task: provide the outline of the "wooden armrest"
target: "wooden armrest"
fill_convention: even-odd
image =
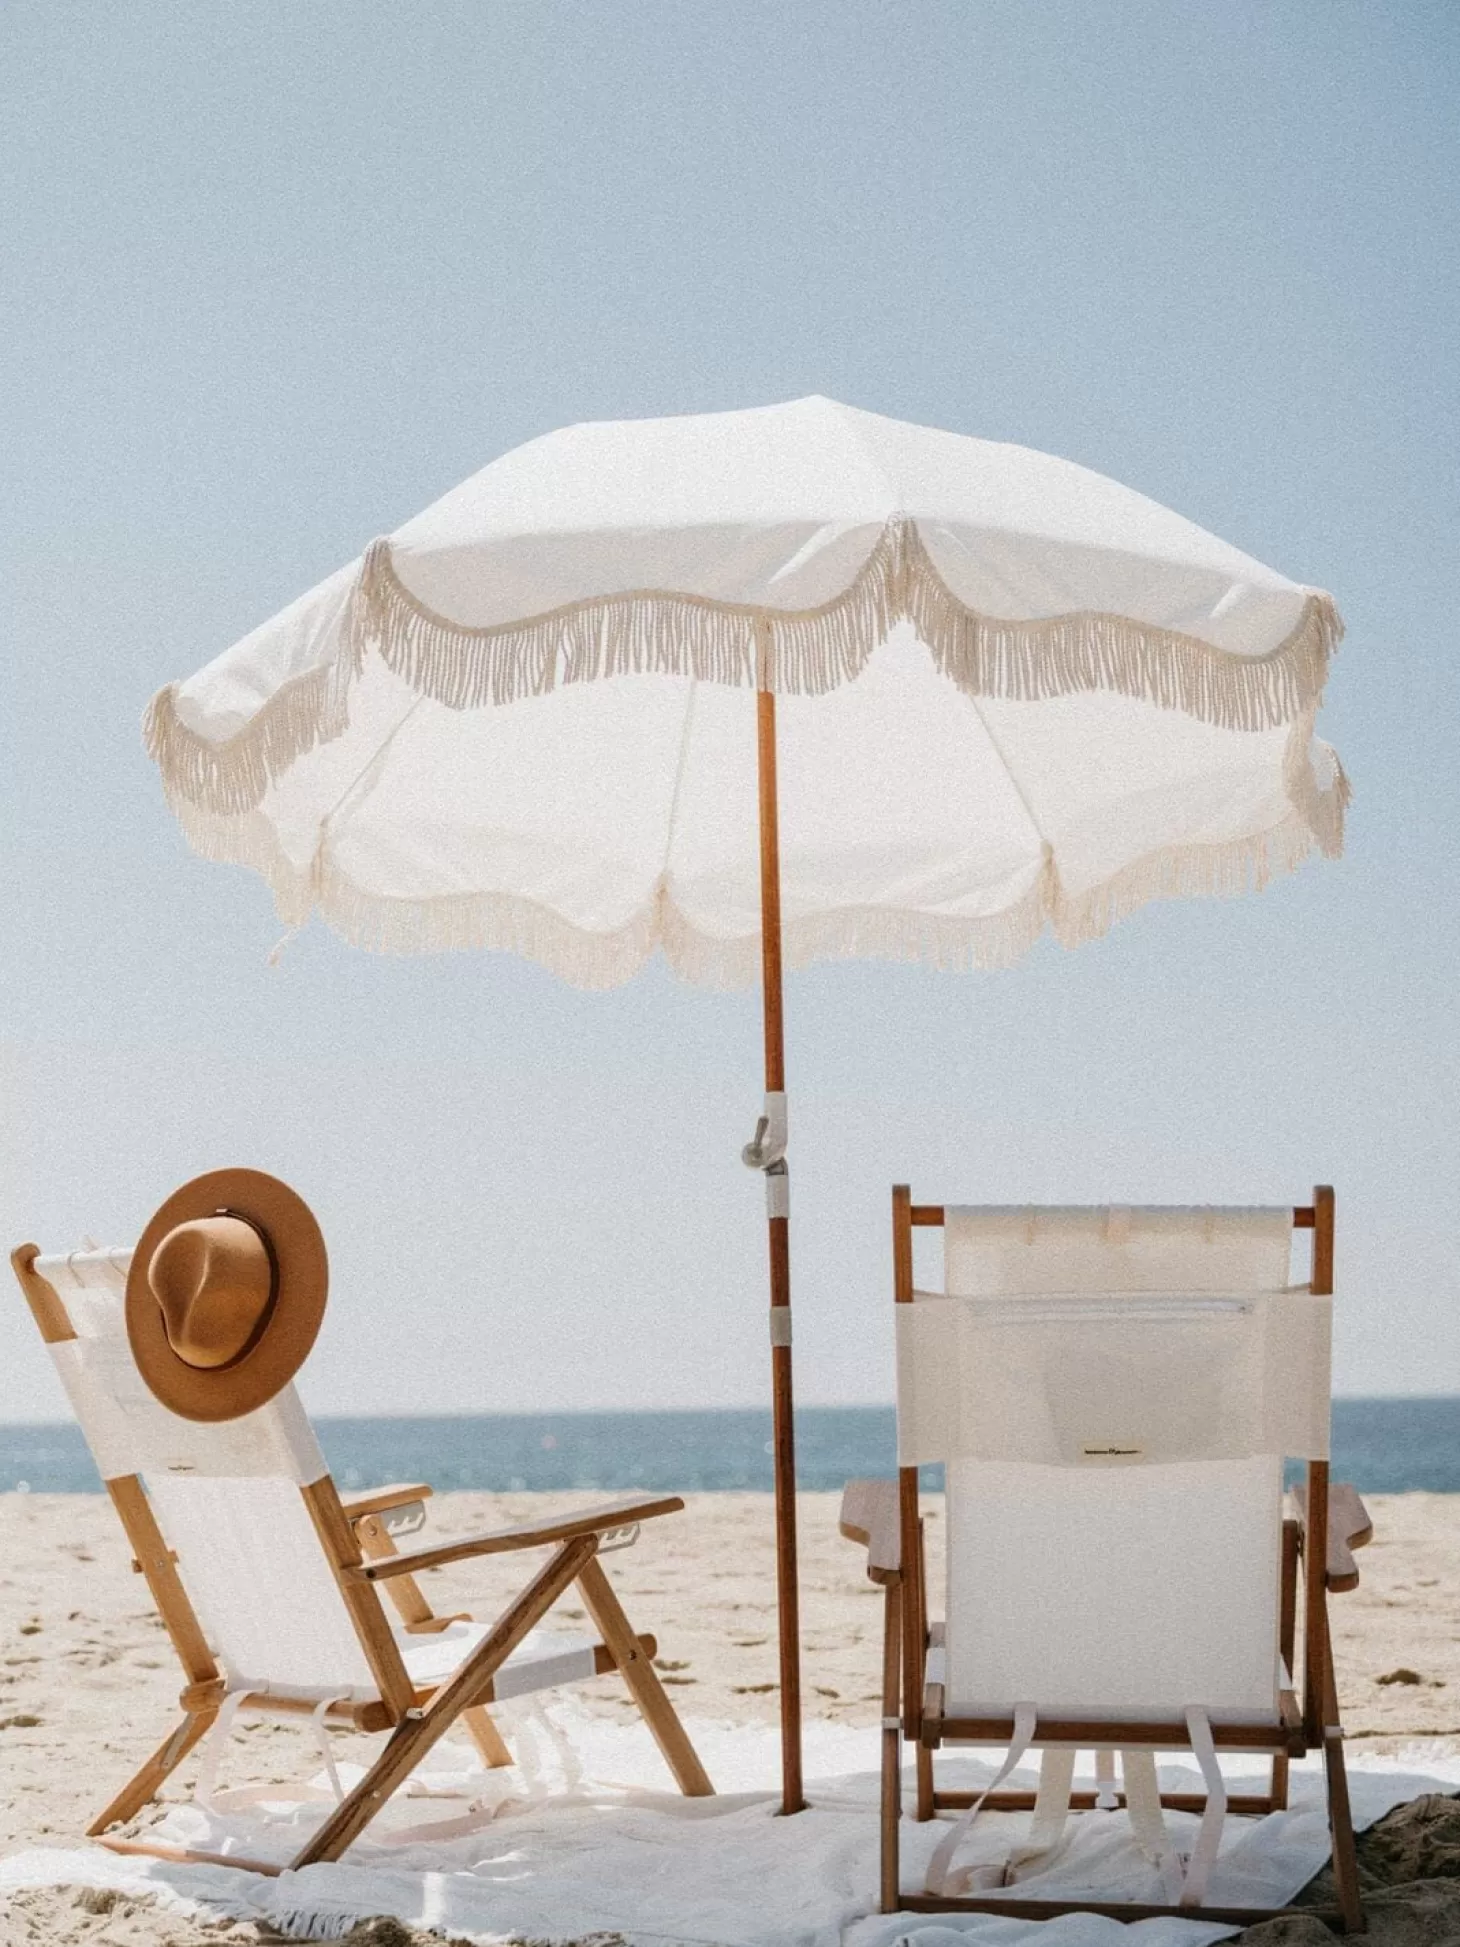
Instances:
[[[844,1490],[839,1523],[841,1535],[866,1547],[868,1552],[868,1573],[872,1580],[885,1581],[900,1572],[900,1545],[899,1486],[897,1481],[889,1479],[863,1479],[849,1482]]]
[[[362,1563],[344,1572],[355,1579],[376,1582],[473,1557],[541,1546],[623,1527],[682,1509],[685,1503],[678,1495],[621,1500],[563,1516],[545,1516],[530,1522]]]
[[[429,1484],[391,1484],[354,1497],[342,1498],[341,1505],[347,1518],[352,1521],[374,1514],[405,1506],[431,1497],[434,1491]]]
[[[1359,1584],[1359,1572],[1352,1552],[1372,1540],[1372,1522],[1356,1489],[1345,1482],[1329,1485],[1326,1575],[1326,1586],[1332,1593],[1347,1592]],[[1301,1530],[1307,1533],[1306,1488],[1300,1484],[1292,1490]]]

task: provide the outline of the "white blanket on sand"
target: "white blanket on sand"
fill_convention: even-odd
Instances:
[[[564,1942],[606,1932],[645,1947],[987,1947],[1037,1942],[1039,1947],[1199,1947],[1234,1930],[1200,1921],[1150,1920],[1131,1927],[1085,1914],[1042,1923],[982,1915],[877,1915],[876,1731],[824,1724],[806,1726],[810,1811],[790,1820],[775,1815],[778,1739],[769,1727],[689,1726],[721,1796],[693,1802],[665,1792],[663,1769],[640,1726],[605,1722],[568,1698],[551,1707],[582,1759],[583,1775],[575,1784],[561,1744],[538,1737],[547,1759],[533,1790],[518,1771],[466,1775],[474,1761],[456,1745],[441,1746],[429,1779],[436,1792],[503,1795],[497,1817],[465,1837],[399,1845],[358,1842],[345,1861],[270,1878],[236,1869],[117,1855],[98,1847],[29,1850],[0,1861],[0,1892],[36,1885],[97,1886],[156,1901],[189,1918],[264,1921],[288,1936],[326,1938],[344,1934],[360,1919],[382,1913],[447,1936]],[[1312,1761],[1294,1767],[1291,1811],[1264,1819],[1230,1819],[1207,1895],[1212,1904],[1283,1905],[1323,1866],[1329,1853],[1321,1774]],[[1035,1897],[1163,1898],[1121,1813],[1073,1816],[1062,1844],[1037,1873],[1021,1874],[1016,1891]],[[320,1808],[276,1805],[208,1815],[194,1805],[169,1809],[159,1838],[279,1860],[292,1855]],[[1349,1757],[1355,1823],[1361,1828],[1422,1792],[1460,1790],[1460,1762],[1417,1746],[1398,1762]],[[1001,1861],[1028,1828],[1027,1814],[985,1815],[969,1837],[968,1860]],[[903,1823],[903,1885],[917,1885],[943,1824]],[[461,1797],[433,1803],[414,1795],[386,1813],[401,1825],[462,1815]],[[948,1782],[987,1782],[993,1766],[975,1757],[945,1759]],[[1162,1770],[1163,1782],[1199,1792],[1200,1779],[1177,1766]],[[1176,1813],[1169,1820],[1179,1846],[1196,1820]]]

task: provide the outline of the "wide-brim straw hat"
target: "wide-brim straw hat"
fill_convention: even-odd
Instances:
[[[310,1351],[323,1319],[328,1287],[328,1260],[321,1228],[307,1205],[288,1185],[263,1172],[235,1167],[200,1175],[173,1193],[150,1220],[133,1252],[125,1300],[126,1326],[134,1359],[147,1386],[162,1404],[185,1419],[210,1422],[234,1419],[262,1407],[289,1383]]]

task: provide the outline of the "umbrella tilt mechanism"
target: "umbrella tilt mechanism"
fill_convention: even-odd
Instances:
[[[789,1218],[789,1173],[785,1155],[788,1140],[786,1097],[784,1090],[766,1093],[764,1113],[758,1118],[754,1137],[741,1150],[742,1161],[750,1168],[762,1172],[765,1178],[768,1219]]]

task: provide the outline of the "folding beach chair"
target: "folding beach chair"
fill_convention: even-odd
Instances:
[[[1369,1521],[1354,1490],[1329,1484],[1328,1449],[1334,1198],[1324,1187],[1301,1209],[961,1209],[914,1205],[905,1186],[892,1192],[897,1329],[899,1480],[849,1484],[841,1530],[868,1547],[868,1574],[885,1587],[881,1907],[1006,1913],[1041,1918],[1083,1909],[1128,1919],[1170,1914],[1248,1924],[1269,1913],[1205,1903],[1225,1812],[1262,1814],[1285,1807],[1290,1759],[1323,1750],[1340,1920],[1347,1931],[1363,1927],[1329,1636],[1326,1594],[1357,1585],[1351,1549],[1370,1538]],[[1018,1871],[1050,1857],[1071,1811],[1122,1807],[1166,1897],[1150,1905],[1017,1897]],[[898,1847],[903,1739],[915,1745],[918,1819],[959,1810],[916,1893],[901,1890]],[[946,1620],[929,1624],[917,1466],[946,1464]],[[1028,1840],[998,1867],[959,1868],[958,1847],[983,1808],[1033,1811]],[[980,1795],[937,1788],[933,1753],[948,1745],[1009,1747],[992,1788]],[[913,1229],[944,1227],[944,1292],[914,1289]],[[1271,1765],[1266,1791],[1228,1795],[1217,1753],[1265,1754]],[[1155,1752],[1190,1751],[1203,1772],[1205,1794],[1159,1790]],[[1172,1809],[1202,1815],[1189,1858],[1176,1855],[1164,1817]],[[1041,1751],[1038,1793],[999,1787],[1029,1749]],[[1309,1282],[1289,1284],[1293,1228],[1313,1231]],[[1075,1753],[1094,1751],[1098,1792],[1071,1792]],[[1284,1456],[1306,1462],[1306,1481],[1284,1519]],[[1300,1614],[1302,1685],[1293,1680]]]
[[[211,1729],[222,1740],[239,1711],[390,1735],[362,1780],[338,1802],[291,1864],[338,1859],[443,1734],[460,1723],[489,1767],[514,1762],[486,1706],[616,1669],[621,1674],[681,1791],[709,1795],[713,1788],[653,1668],[654,1638],[634,1634],[598,1558],[603,1548],[633,1542],[640,1522],[682,1509],[677,1496],[642,1496],[435,1545],[397,1545],[423,1527],[429,1486],[396,1486],[341,1500],[292,1384],[244,1417],[208,1424],[177,1416],[144,1386],[124,1328],[123,1301],[130,1250],[93,1250],[45,1258],[30,1244],[12,1253],[13,1265],[183,1669],[182,1719],[88,1829],[118,1850],[179,1856],[177,1848],[103,1837],[112,1825],[131,1820]],[[416,1579],[423,1570],[469,1558],[548,1546],[552,1555],[493,1624],[434,1614]],[[598,1636],[548,1633],[537,1626],[574,1581]],[[230,1855],[229,1864],[279,1869]]]

